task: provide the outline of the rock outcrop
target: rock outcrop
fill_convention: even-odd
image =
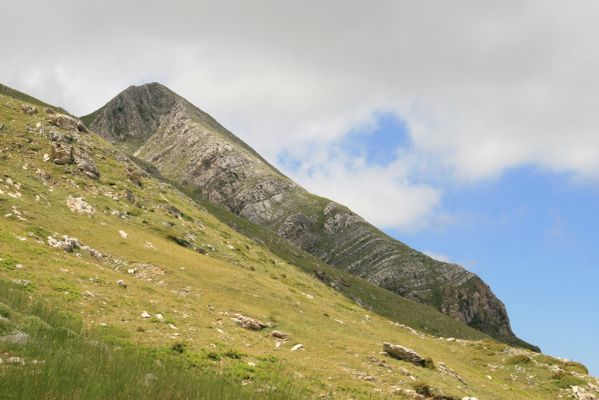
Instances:
[[[425,366],[425,359],[413,350],[400,345],[383,342],[383,351],[387,353],[391,357],[403,361],[409,362],[418,366]]]
[[[252,149],[208,115],[160,84],[154,83],[137,87],[131,86],[99,110],[81,119],[93,130],[157,168],[161,174],[182,184],[196,188],[210,201],[227,208],[237,214],[266,227],[330,264],[399,294],[433,306],[448,315],[495,337],[509,342],[526,345],[513,335],[504,305],[479,277],[458,265],[435,260],[386,235],[344,206],[311,194],[282,174]]]

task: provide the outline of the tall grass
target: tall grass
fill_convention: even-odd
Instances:
[[[11,399],[194,399],[292,399],[301,397],[300,392],[289,387],[269,388],[254,385],[251,389],[242,386],[237,382],[231,382],[219,375],[195,368],[183,358],[165,351],[154,351],[124,343],[117,345],[94,339],[83,332],[80,322],[54,308],[49,307],[39,301],[30,299],[28,293],[15,289],[4,283],[0,283],[0,303],[4,303],[4,308],[9,310],[11,323],[15,329],[27,333],[30,339],[24,345],[0,341],[0,352],[4,357],[17,356],[25,359],[25,365],[0,364],[0,399]]]

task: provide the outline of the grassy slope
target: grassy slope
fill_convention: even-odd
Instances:
[[[555,398],[560,392],[561,379],[554,379],[547,363],[564,366],[557,360],[522,350],[516,350],[490,340],[449,342],[432,336],[417,334],[360,307],[354,302],[227,226],[169,185],[145,178],[143,190],[129,182],[113,148],[94,134],[88,137],[102,175],[98,182],[81,177],[70,168],[42,162],[42,154],[49,152],[50,142],[39,134],[26,132],[25,125],[40,121],[44,127],[43,112],[30,118],[19,112],[19,102],[0,95],[0,119],[6,126],[0,133],[0,169],[2,175],[0,202],[0,280],[25,279],[31,281],[26,289],[79,316],[86,331],[103,331],[105,336],[112,336],[136,345],[153,348],[170,348],[173,344],[184,343],[187,349],[181,357],[198,365],[241,379],[256,388],[272,380],[294,379],[313,393],[357,397],[411,388],[415,380],[426,382],[439,390],[457,395],[476,395],[483,399],[520,398],[540,399]],[[403,344],[438,362],[443,361],[465,379],[467,387],[436,369],[424,369],[378,355],[383,341]],[[122,264],[96,261],[82,251],[80,256],[51,248],[40,241],[49,232],[78,237],[82,242],[122,260]],[[277,348],[268,330],[259,333],[245,330],[235,325],[228,314],[239,312],[273,323],[274,327],[289,333],[292,338]],[[125,272],[134,262],[158,266],[164,273],[150,281],[129,275]],[[67,195],[82,196],[97,209],[94,216],[74,214],[65,205]],[[180,236],[193,232],[196,245],[214,249],[205,256],[179,246],[167,237]],[[162,313],[167,321],[142,319],[139,315],[144,309],[153,314]],[[525,354],[536,361],[507,363],[514,353]],[[123,200],[126,188],[134,193],[139,208]],[[174,219],[166,208],[172,205],[184,213],[184,219]],[[38,167],[52,175],[44,184],[35,174]],[[123,220],[109,213],[114,209],[129,212],[130,216]],[[13,206],[21,212],[26,221],[15,219]],[[23,195],[18,200],[5,194],[17,190]],[[289,351],[297,343],[303,343],[305,351]],[[9,367],[0,368],[0,380],[5,379]],[[125,289],[115,283],[123,278],[129,286]],[[119,229],[128,232],[127,240],[118,236]],[[7,182],[7,177],[21,186],[17,188]],[[363,376],[372,376],[375,381],[363,380]]]
[[[113,398],[122,399],[181,399],[200,398],[208,400],[261,399],[289,399],[300,398],[301,391],[282,385],[276,392],[265,387],[261,394],[232,382],[228,379],[205,370],[170,349],[151,349],[134,346],[122,341],[115,343],[108,340],[102,329],[87,332],[83,331],[79,320],[45,304],[39,299],[30,299],[29,293],[22,289],[16,289],[5,283],[0,283],[0,315],[5,318],[0,326],[1,333],[9,333],[15,329],[28,335],[26,344],[0,344],[0,353],[4,360],[16,355],[23,358],[26,366],[11,366],[0,370],[0,391],[2,399],[10,400],[53,398],[80,398],[88,400]]]

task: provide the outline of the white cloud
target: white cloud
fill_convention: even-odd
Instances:
[[[270,1],[132,1],[93,3],[67,0],[3,3],[4,20],[0,26],[0,81],[82,114],[94,110],[128,85],[153,80],[161,81],[210,113],[272,160],[283,149],[299,154],[307,144],[318,143],[325,147],[354,127],[367,123],[376,110],[398,113],[410,128],[414,145],[411,157],[424,163],[407,168],[399,162],[381,171],[365,166],[351,170],[346,164],[321,164],[330,170],[298,177],[309,188],[348,204],[380,225],[387,221],[409,225],[429,214],[439,205],[439,189],[411,182],[410,175],[434,166],[431,173],[469,183],[497,175],[508,168],[528,163],[559,171],[570,171],[582,178],[599,178],[599,80],[595,78],[599,67],[599,3],[589,0],[570,2],[533,0],[516,2],[464,1],[444,2],[425,0],[416,2],[343,0],[290,2]]]
[[[422,252],[432,258],[438,261],[449,263],[453,262],[450,258],[449,256],[437,252],[426,250]]]
[[[428,225],[439,204],[441,194],[439,190],[429,185],[415,183],[410,180],[410,166],[403,161],[398,161],[388,166],[368,165],[360,159],[352,159],[348,157],[341,159],[312,159],[306,156],[300,170],[289,176],[300,182],[309,190],[313,192],[350,206],[353,210],[380,228],[401,227],[405,229],[417,229]]]

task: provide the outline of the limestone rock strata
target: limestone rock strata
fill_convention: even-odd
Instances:
[[[433,306],[450,316],[496,337],[511,341],[517,340],[511,330],[507,313],[503,304],[479,277],[458,265],[437,261],[388,236],[345,207],[334,202],[311,194],[279,172],[248,146],[208,115],[160,84],[153,83],[138,87],[130,87],[93,114],[83,118],[90,128],[154,166],[165,176],[200,190],[207,199],[270,229],[328,263],[397,293]]]

